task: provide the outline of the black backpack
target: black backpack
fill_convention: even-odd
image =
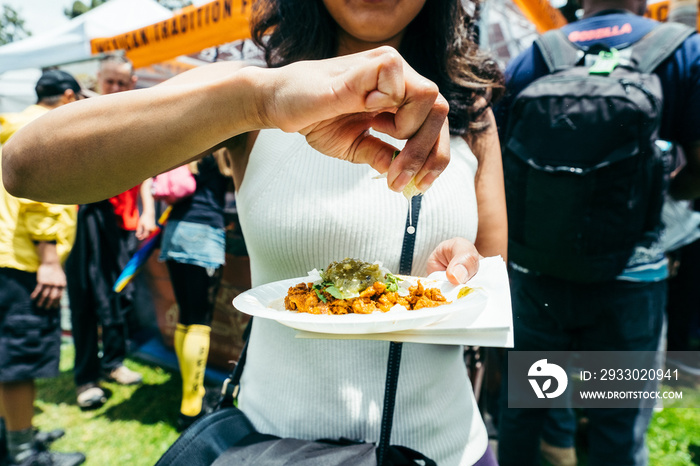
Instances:
[[[663,61],[694,31],[676,22],[659,25],[633,45],[622,50],[591,48],[585,51],[572,44],[560,30],[549,31],[536,40],[550,71],[548,75],[534,81],[515,97],[511,107],[503,154],[509,226],[509,258],[516,264],[535,272],[575,282],[595,282],[613,279],[622,272],[637,244],[650,244],[657,239],[662,226],[661,211],[668,182],[668,165],[656,145],[662,113],[662,91],[659,78],[651,72]],[[596,63],[589,67],[587,57],[596,59]]]

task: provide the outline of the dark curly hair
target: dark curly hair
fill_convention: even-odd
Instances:
[[[409,25],[402,41],[399,51],[409,64],[420,74],[436,83],[450,105],[449,120],[451,134],[465,134],[467,130],[477,131],[486,128],[489,124],[481,118],[484,111],[503,94],[503,75],[495,61],[480,51],[474,37],[475,26],[473,17],[466,13],[461,0],[427,0],[422,10]],[[252,39],[264,50],[268,66],[277,67],[301,60],[309,60],[330,58],[336,55],[338,46],[337,25],[326,9],[321,0],[255,0],[251,24]]]

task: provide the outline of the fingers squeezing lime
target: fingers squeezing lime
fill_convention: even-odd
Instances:
[[[403,195],[410,201],[414,197],[418,195],[422,195],[423,194],[417,187],[415,183],[415,177],[410,180],[410,181],[402,191]],[[396,158],[399,155],[400,151],[396,150],[393,155],[392,160]]]
[[[405,197],[410,201],[414,197],[424,193],[418,189],[415,183],[415,176],[405,187],[402,192]],[[386,173],[372,177],[375,179],[383,179],[387,177]],[[392,160],[396,158],[400,151],[396,150],[393,155]]]

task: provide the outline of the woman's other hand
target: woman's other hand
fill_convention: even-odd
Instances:
[[[463,238],[452,238],[452,239],[441,242],[431,254],[428,260],[427,269],[428,274],[438,271],[446,271],[447,278],[452,283],[456,285],[465,283],[475,275],[478,270],[481,257],[473,243]]]

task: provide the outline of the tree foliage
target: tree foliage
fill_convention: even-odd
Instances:
[[[192,4],[191,0],[157,0],[159,4],[168,8],[172,10],[176,10]]]
[[[80,0],[76,0],[70,9],[65,9],[64,12],[67,17],[72,19],[104,3],[109,0],[90,0],[89,5]],[[172,10],[176,10],[191,4],[191,0],[157,0],[158,3]]]
[[[88,5],[79,0],[76,0],[70,9],[65,9],[64,13],[68,18],[72,19],[102,4],[108,0],[91,0]]]
[[[19,16],[18,12],[8,5],[3,4],[0,19],[0,45],[2,45],[25,38],[31,35],[31,33],[25,29],[25,21]]]

